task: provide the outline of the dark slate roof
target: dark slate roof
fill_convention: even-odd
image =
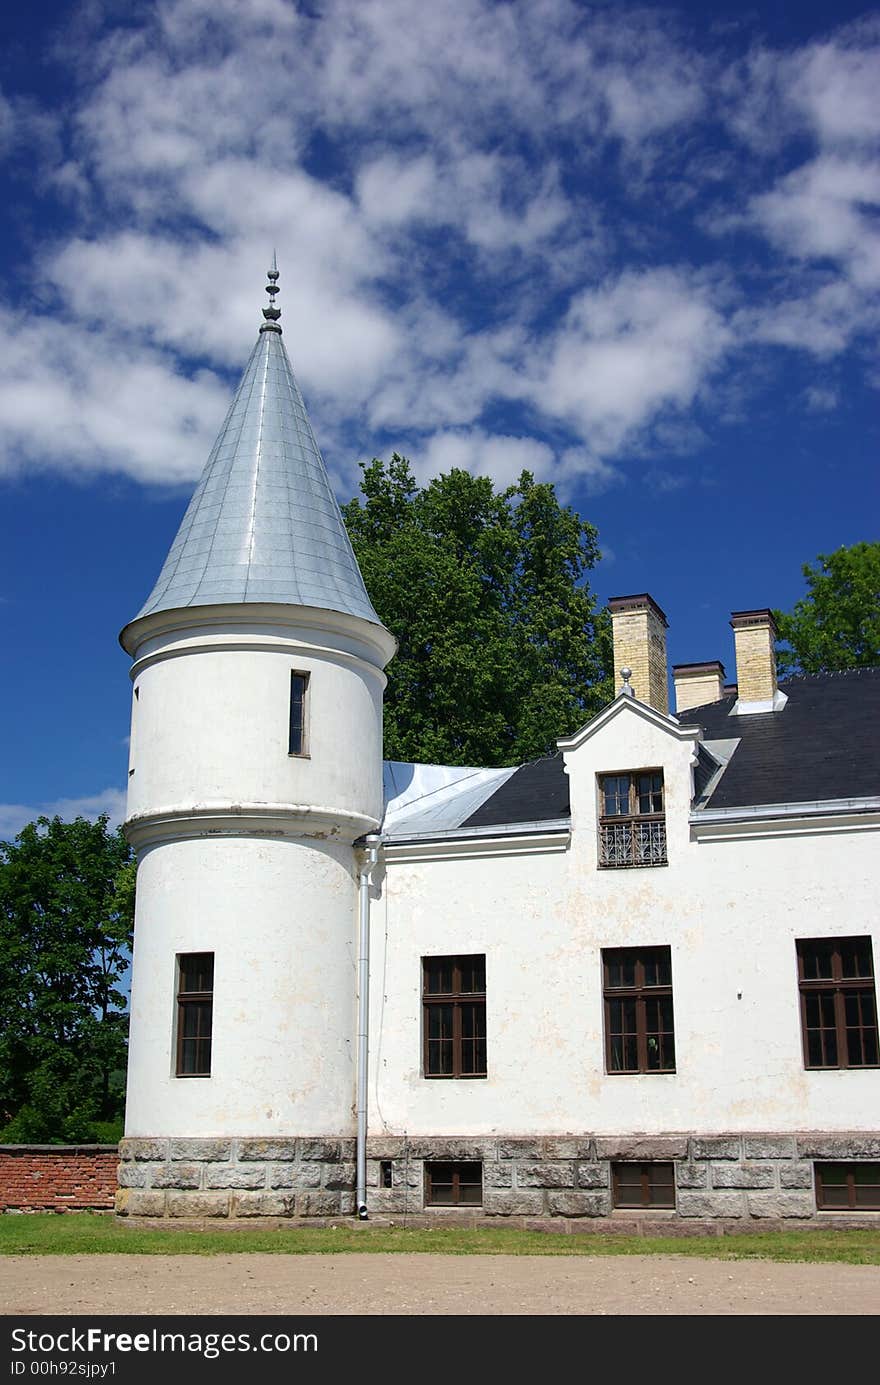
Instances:
[[[678,719],[682,724],[702,726],[705,741],[740,741],[705,808],[730,808],[880,795],[880,669],[863,669],[834,674],[795,677],[780,685],[789,699],[781,712],[731,717],[735,696],[681,713]],[[565,818],[570,812],[568,780],[560,753],[522,766],[462,824],[462,828],[497,826]],[[706,760],[698,769],[698,793],[704,787],[715,766]]]
[[[462,827],[481,827],[530,822],[542,822],[569,816],[570,810],[568,777],[564,770],[561,752],[552,756],[540,759],[520,767],[506,782],[463,823]]]
[[[705,807],[716,809],[776,803],[799,803],[841,798],[865,797],[880,794],[880,669],[861,669],[842,673],[793,677],[780,686],[789,699],[781,712],[731,717],[732,697],[680,714],[681,722],[701,725],[706,741],[740,738],[740,743]]]

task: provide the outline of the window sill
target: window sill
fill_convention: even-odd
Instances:
[[[487,1074],[462,1074],[458,1075],[450,1074],[434,1074],[422,1073],[423,1080],[433,1081],[437,1080],[442,1081],[475,1081],[487,1080]]]
[[[805,1066],[803,1070],[807,1073],[840,1072],[847,1072],[876,1071],[880,1070],[880,1064],[842,1065],[838,1064],[833,1066]]]
[[[673,1077],[677,1076],[677,1069],[667,1069],[655,1070],[606,1070],[604,1075],[608,1077]]]
[[[667,858],[661,861],[649,862],[598,863],[598,869],[610,871],[615,870],[652,869],[668,866],[669,862]]]
[[[641,1218],[647,1215],[673,1219],[677,1214],[677,1208],[666,1205],[662,1206],[649,1205],[636,1207],[630,1206],[612,1206],[612,1215],[630,1218]]]

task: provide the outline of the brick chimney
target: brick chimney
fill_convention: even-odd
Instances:
[[[737,701],[733,710],[735,714],[744,714],[775,711],[784,706],[788,698],[778,690],[774,644],[777,638],[777,631],[770,609],[733,612],[730,623],[734,631],[737,679]]]
[[[646,594],[613,597],[608,604],[612,619],[615,685],[619,679],[621,669],[626,667],[632,671],[630,682],[635,697],[665,714],[669,712],[666,642],[667,621],[664,612],[650,596]]]
[[[725,671],[721,661],[715,661],[675,665],[672,670],[675,693],[676,713],[721,700],[725,694],[724,689]]]

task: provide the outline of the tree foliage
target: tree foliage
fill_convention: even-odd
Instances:
[[[395,453],[388,464],[378,458],[362,466],[361,493],[344,508],[344,518],[368,589],[380,618],[399,640],[399,650],[389,667],[385,706],[385,755],[391,759],[460,765],[499,765],[519,763],[552,750],[556,738],[574,730],[610,697],[611,636],[607,614],[599,614],[585,579],[599,557],[596,529],[558,501],[553,488],[523,471],[517,484],[497,494],[490,479],[455,469],[419,489],[406,459]]]
[[[122,1108],[127,1036],[126,998],[120,988],[127,967],[132,938],[136,865],[120,829],[108,831],[105,815],[95,822],[42,817],[23,828],[14,842],[0,843],[0,1138],[11,1142],[106,1139]]]
[[[829,555],[818,554],[816,567],[806,563],[803,568],[808,594],[797,602],[790,613],[774,612],[780,639],[777,657],[781,673],[825,673],[880,664],[880,542],[862,542],[848,547],[842,546]]]

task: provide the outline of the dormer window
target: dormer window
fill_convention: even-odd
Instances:
[[[599,779],[599,866],[605,868],[663,865],[667,863],[663,778],[662,770],[651,769],[633,772],[601,775]]]

